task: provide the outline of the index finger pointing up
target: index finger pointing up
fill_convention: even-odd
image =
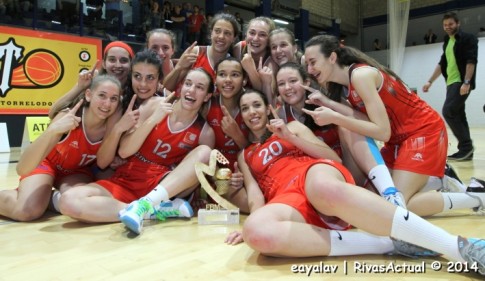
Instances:
[[[82,99],[68,112],[71,114],[75,115],[76,113],[82,105],[84,103],[84,99]]]
[[[238,173],[239,171],[238,164],[237,160],[235,163],[234,161],[234,173]]]
[[[91,71],[91,73],[93,76],[94,77],[96,71],[100,63],[100,60],[97,60],[93,67]]]
[[[137,97],[137,95],[133,95],[132,99],[131,99],[127,109],[127,111],[132,111],[133,108]]]
[[[249,41],[246,41],[247,53],[251,58],[252,56],[252,52]]]
[[[228,110],[227,109],[224,105],[221,105],[221,109],[224,115],[224,116],[228,117],[232,117]]]
[[[168,103],[173,103],[175,101],[176,97],[176,93],[175,91],[173,92],[165,98],[165,102]]]
[[[272,105],[269,105],[270,110],[273,116],[273,118],[278,119],[279,117],[278,113],[276,111]]]
[[[194,41],[186,50],[186,52],[191,52],[193,48],[197,45],[197,41]]]

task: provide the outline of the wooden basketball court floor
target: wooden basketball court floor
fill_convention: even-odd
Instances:
[[[15,222],[0,218],[0,280],[201,280],[305,280],[309,279],[328,280],[352,279],[357,280],[470,280],[484,280],[484,277],[474,273],[453,273],[447,272],[448,263],[443,259],[413,259],[399,256],[369,255],[346,257],[285,258],[274,258],[262,256],[244,244],[229,246],[223,242],[227,234],[234,230],[239,229],[241,225],[198,225],[197,218],[186,220],[171,220],[163,222],[146,222],[142,236],[131,235],[120,223],[90,225],[75,221],[65,216],[49,212],[41,219],[28,223]],[[452,233],[470,237],[478,237],[485,238],[485,216],[476,215],[470,209],[441,214],[426,219]],[[462,179],[467,183],[471,176],[485,178],[485,128],[472,129],[476,150],[473,161],[452,163]],[[0,189],[8,189],[17,187],[18,177],[15,172],[15,166],[19,156],[19,149],[15,147],[11,153],[0,153]],[[370,265],[424,265],[426,273],[369,273],[355,272],[355,263]],[[315,269],[312,273],[293,273],[292,268],[302,268],[311,266]],[[450,151],[454,153],[456,144],[455,140],[450,134]],[[441,270],[433,270],[434,261],[440,262],[442,266]],[[332,267],[336,267],[336,272],[316,273]]]

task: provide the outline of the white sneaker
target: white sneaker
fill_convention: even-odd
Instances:
[[[193,210],[189,203],[185,200],[180,198],[176,198],[171,201],[166,201],[161,203],[156,211],[156,212],[160,213],[165,217],[182,217],[189,218],[193,216],[194,214]]]
[[[383,192],[382,197],[384,198],[391,203],[397,206],[399,206],[405,209],[406,209],[406,204],[403,196],[401,192],[400,192],[394,187],[389,187]]]
[[[143,226],[143,220],[147,213],[150,214],[154,213],[154,209],[150,202],[144,199],[133,201],[133,202],[129,204],[127,208],[119,212],[119,217],[122,223],[129,229],[137,234],[140,234]]]
[[[466,187],[465,186],[460,179],[457,172],[456,171],[450,164],[446,163],[445,168],[444,176],[442,180],[443,187],[438,191],[445,192],[449,192],[462,193],[466,191]]]
[[[470,192],[485,192],[485,181],[474,177],[471,177],[469,187],[468,185],[467,191]]]

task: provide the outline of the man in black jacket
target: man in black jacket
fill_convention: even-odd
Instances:
[[[444,15],[443,20],[443,26],[444,30],[447,34],[444,39],[443,52],[441,59],[427,83],[423,87],[423,92],[427,92],[434,80],[442,74],[446,81],[447,88],[446,97],[442,111],[443,116],[458,141],[458,152],[448,156],[448,160],[467,161],[472,160],[474,149],[466,116],[465,107],[465,102],[471,92],[475,87],[475,81],[478,50],[478,41],[475,35],[459,31],[460,23],[456,13],[451,12]]]

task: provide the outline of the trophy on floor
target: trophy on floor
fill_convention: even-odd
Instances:
[[[229,161],[216,149],[212,150],[210,155],[209,166],[200,162],[195,164],[195,169],[197,177],[203,189],[217,204],[207,204],[205,209],[200,209],[198,212],[198,223],[203,225],[212,224],[239,224],[239,210],[237,207],[221,196],[227,193],[229,188],[232,174],[231,169],[217,166],[218,163],[225,165],[229,164]],[[209,183],[206,175],[210,176],[214,184]]]

